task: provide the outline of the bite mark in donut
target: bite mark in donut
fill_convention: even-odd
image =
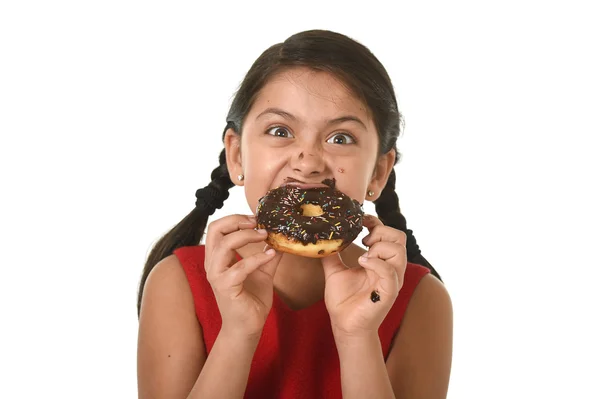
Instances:
[[[266,229],[268,233],[267,242],[276,250],[314,258],[325,257],[342,250],[355,240],[362,229],[362,224],[364,212],[360,203],[352,199],[333,187],[334,181],[324,181],[327,187],[302,188],[291,185],[285,185],[272,190],[260,199],[257,209],[257,227]]]

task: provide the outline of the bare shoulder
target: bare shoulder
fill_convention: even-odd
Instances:
[[[185,397],[191,390],[205,361],[206,355],[202,338],[202,331],[196,316],[192,293],[184,271],[176,256],[171,255],[157,264],[147,278],[141,303],[138,338],[138,389],[140,398],[169,397]]]
[[[413,308],[418,308],[425,307],[441,312],[442,314],[451,316],[452,312],[452,303],[450,295],[445,285],[437,278],[431,274],[426,274],[421,280],[415,289],[406,312],[416,312]],[[416,311],[421,311],[424,309],[419,309]]]
[[[450,295],[444,284],[431,274],[426,274],[418,284],[413,294],[405,313],[401,327],[393,343],[387,362],[387,367],[394,391],[397,397],[445,398],[447,393],[451,366],[453,333],[453,308]]]
[[[184,291],[189,292],[191,299],[191,291],[183,268],[178,259],[175,255],[170,255],[158,263],[149,274],[146,281],[142,303],[142,310],[145,301],[152,299],[157,295],[176,294],[186,296]]]

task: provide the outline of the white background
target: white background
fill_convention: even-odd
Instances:
[[[194,207],[194,191],[207,183],[222,145],[220,138],[230,101],[247,68],[264,49],[300,30],[320,28],[340,31],[366,44],[385,65],[392,78],[407,124],[399,147],[405,158],[397,167],[400,204],[426,258],[440,271],[452,296],[455,310],[455,346],[449,398],[600,398],[598,261],[598,145],[600,100],[598,18],[591,1],[418,1],[387,5],[380,1],[349,2],[217,2],[206,7],[199,2],[67,1],[42,2],[6,1],[0,5],[0,168],[1,177],[0,388],[1,398],[136,398],[137,283],[150,245]],[[249,211],[239,190],[234,190],[225,207],[214,216]]]

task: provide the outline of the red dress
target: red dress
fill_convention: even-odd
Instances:
[[[288,398],[292,399],[342,398],[339,360],[327,310],[323,300],[298,311],[291,310],[274,291],[273,306],[267,318],[264,329],[252,362],[245,398],[250,399]],[[203,264],[205,251],[205,246],[192,246],[176,249],[174,253],[182,265],[190,285],[195,304],[196,315],[202,327],[207,355],[211,350],[221,327],[221,317],[211,288],[207,280]],[[430,272],[424,266],[408,263],[403,286],[393,306],[380,327],[379,333],[384,359],[388,356],[392,340],[398,330],[411,296],[422,277]]]

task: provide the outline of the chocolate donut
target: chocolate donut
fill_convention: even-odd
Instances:
[[[284,185],[270,191],[260,199],[257,208],[257,222],[258,228],[266,229],[268,233],[267,243],[277,250],[304,256],[318,258],[328,256],[345,248],[356,238],[362,229],[362,225],[364,212],[360,203],[331,186],[325,187],[300,188],[293,185]]]

